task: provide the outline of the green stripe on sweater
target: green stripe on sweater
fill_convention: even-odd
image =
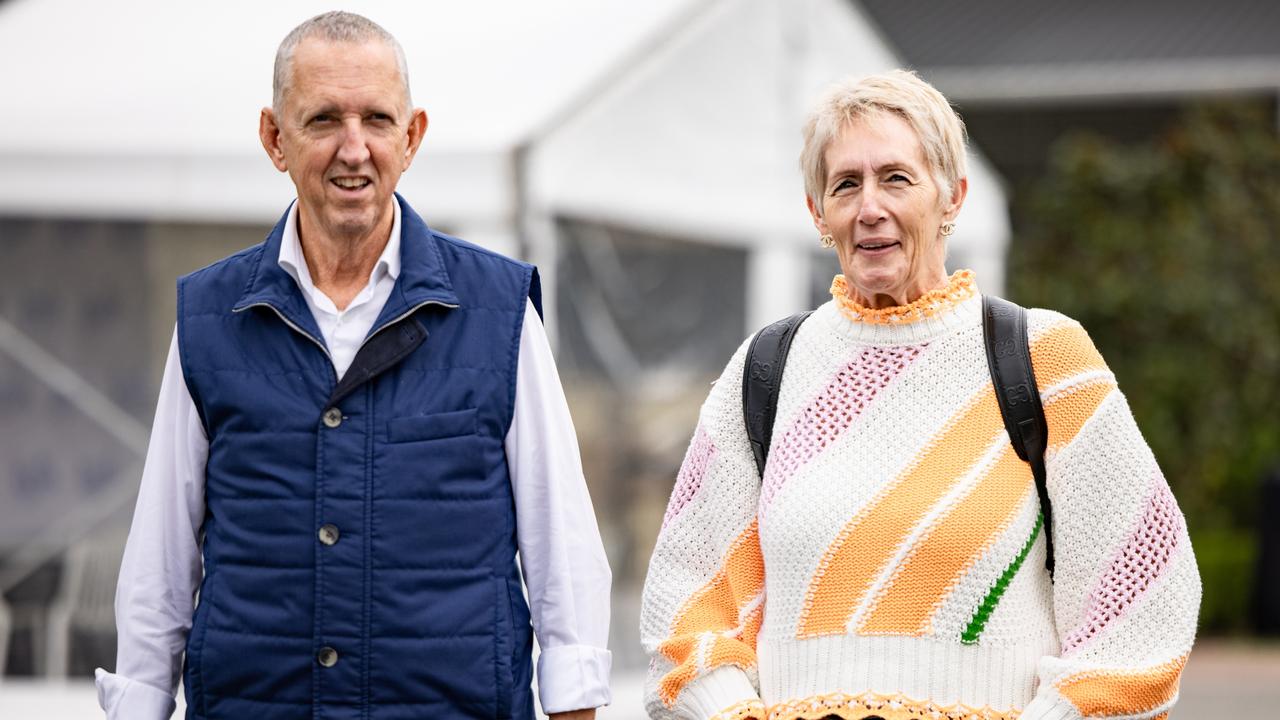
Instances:
[[[961,638],[962,644],[975,644],[978,639],[1008,586],[1029,553],[1043,525],[1043,515],[1038,515],[1035,525],[1028,539],[1017,556],[992,587],[984,598],[963,632]]]

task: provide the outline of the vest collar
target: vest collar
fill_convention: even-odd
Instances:
[[[460,303],[454,291],[434,234],[419,216],[397,192],[394,198],[401,206],[401,270],[389,297],[370,331],[370,335],[427,303],[456,308]],[[287,209],[260,248],[254,269],[244,292],[233,308],[233,312],[239,312],[256,305],[268,306],[323,347],[320,331],[293,277],[279,265],[278,260],[288,213]]]
[[[370,335],[425,304],[434,304],[452,308],[460,306],[460,302],[455,293],[439,247],[439,240],[423,220],[397,192],[394,197],[401,207],[401,270],[391,293],[371,330]]]

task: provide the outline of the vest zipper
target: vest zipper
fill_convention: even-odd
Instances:
[[[389,320],[379,327],[362,341],[356,352],[357,356],[367,342],[388,328],[412,314],[423,307],[430,305],[436,305],[452,309],[456,309],[460,305],[433,300],[429,300],[420,303],[410,308],[396,317]]]
[[[273,311],[285,324],[298,333],[312,342],[322,350],[329,362],[329,366],[334,378],[335,386],[339,381],[332,357],[323,342],[317,339],[305,330],[290,320],[274,306],[269,303],[260,302],[233,309],[233,313],[238,313],[254,307],[266,307]]]
[[[274,306],[269,303],[260,302],[233,309],[233,313],[238,313],[253,307],[266,307],[272,310],[289,327],[317,345],[330,361],[330,366],[335,378],[335,383],[339,381],[332,357],[324,343],[312,336],[305,330],[290,320]],[[368,341],[391,326],[425,306],[436,305],[452,309],[458,308],[459,304],[452,304],[434,300],[430,300],[417,304],[396,317],[386,322],[362,341],[356,352],[356,356]]]

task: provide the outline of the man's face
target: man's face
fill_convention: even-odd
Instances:
[[[278,115],[271,109],[263,109],[260,130],[263,143],[277,168],[288,172],[298,192],[301,227],[333,240],[360,241],[377,231],[390,231],[392,195],[403,172],[408,168],[420,144],[427,120],[422,109],[410,111],[393,49],[382,42],[345,43],[309,38],[298,44],[293,59],[291,80]]]

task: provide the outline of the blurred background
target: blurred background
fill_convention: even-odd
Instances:
[[[818,244],[805,207],[797,162],[804,111],[824,85],[849,74],[914,67],[957,106],[971,133],[970,195],[950,245],[950,266],[975,268],[983,290],[1079,318],[1111,364],[1187,516],[1204,584],[1200,642],[1187,669],[1177,719],[1271,715],[1280,696],[1280,274],[1280,4],[1266,0],[1122,0],[929,2],[925,0],[541,0],[474,0],[464,3],[351,2],[347,7],[385,25],[407,49],[414,99],[432,118],[424,146],[399,189],[432,226],[541,266],[548,325],[574,415],[590,488],[615,577],[612,637],[617,699],[604,718],[640,718],[639,592],[666,502],[707,387],[744,336],[771,320],[824,301],[837,264]],[[257,142],[257,111],[269,101],[274,48],[293,25],[333,5],[319,2],[0,0],[0,408],[0,718],[95,717],[91,670],[114,667],[113,592],[174,317],[175,278],[262,239],[293,197],[292,184],[272,168]]]

